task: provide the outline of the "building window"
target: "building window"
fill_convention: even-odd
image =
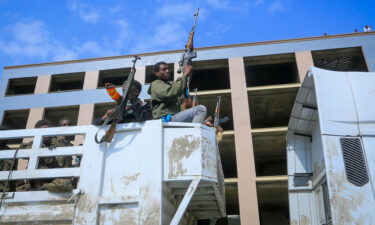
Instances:
[[[229,67],[227,59],[220,59],[222,60],[217,60],[197,61],[193,62],[193,74],[190,88],[192,90],[196,88],[200,91],[209,90],[230,89]]]
[[[106,112],[106,111],[115,107],[116,105],[116,103],[115,102],[112,102],[108,103],[103,103],[95,104],[94,109],[94,113],[93,122],[97,119],[101,118]]]
[[[131,68],[121,68],[119,69],[101,70],[99,73],[99,77],[98,88],[102,88],[105,87],[105,83],[111,83],[116,86],[121,86],[128,76]]]
[[[351,48],[330,49],[326,50],[312,51],[312,55],[315,66],[324,69],[336,71],[362,71],[366,72],[368,71],[361,47],[355,47]]]
[[[49,92],[56,92],[74,90],[82,90],[83,88],[84,79],[85,73],[83,72],[79,72],[81,73],[72,73],[64,74],[52,75],[51,81],[50,88]]]
[[[42,119],[45,119],[51,122],[53,126],[58,126],[58,123],[60,119],[65,118],[69,118],[72,122],[71,126],[75,126],[77,123],[79,110],[79,106],[77,105],[73,106],[68,106],[60,107],[46,108],[45,111],[44,118]]]
[[[289,53],[289,54],[269,55],[264,56],[246,57],[244,59],[246,79],[246,83],[247,87],[252,87],[256,86],[281,84],[294,83],[298,83],[298,74],[295,57],[293,53]]]
[[[290,116],[299,87],[287,87],[285,88],[266,89],[254,90],[249,90],[248,93],[249,104],[250,112],[251,126],[254,130],[254,128],[278,127],[287,126],[290,118]]]
[[[30,110],[28,109],[24,110],[9,110],[4,112],[4,116],[2,121],[2,125],[11,129],[26,129],[26,126],[29,115]]]
[[[6,92],[6,96],[14,95],[29,94],[33,94],[34,92],[37,80],[37,77],[28,77],[26,78],[21,78],[9,79],[8,84],[7,90]]]

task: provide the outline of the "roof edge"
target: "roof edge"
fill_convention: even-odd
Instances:
[[[237,44],[233,44],[214,46],[194,48],[198,51],[218,49],[226,48],[241,47],[250,46],[263,45],[283,43],[305,41],[316,40],[337,38],[346,37],[358,36],[375,35],[375,31],[370,32],[350,33],[325,36],[320,36],[301,38],[296,38],[280,40],[268,41],[253,42]],[[52,65],[57,65],[73,63],[90,62],[94,61],[109,60],[117,59],[130,58],[134,57],[135,55],[140,56],[149,56],[165,54],[180,53],[184,52],[183,48],[178,50],[161,51],[155,52],[145,53],[125,55],[116,56],[100,57],[83,59],[71,60],[52,62],[40,63],[19,65],[13,66],[5,66],[3,70],[14,69],[32,67]]]

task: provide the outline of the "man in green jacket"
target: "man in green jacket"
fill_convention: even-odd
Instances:
[[[169,81],[170,77],[169,71],[168,64],[164,62],[157,62],[154,67],[154,73],[157,78],[151,85],[148,91],[149,94],[151,94],[151,101],[152,115],[154,119],[162,118],[166,122],[172,121],[173,122],[186,122],[201,123],[205,120],[207,112],[206,107],[202,105],[199,105],[183,111],[180,111],[178,99],[184,92],[186,88],[187,81],[187,77],[192,70],[192,66],[185,66],[183,73],[175,82]]]

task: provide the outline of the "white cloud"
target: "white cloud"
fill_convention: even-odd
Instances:
[[[226,0],[207,0],[206,2],[212,7],[219,9],[223,9],[227,8],[231,5],[230,1]]]
[[[184,47],[184,42],[187,41],[187,35],[186,33],[180,24],[172,22],[167,22],[157,27],[156,26],[152,33],[152,36],[145,38],[140,39],[134,47],[129,51],[137,53],[166,50],[166,49],[180,49]]]
[[[112,48],[107,48],[99,44],[98,42],[94,41],[87,41],[83,43],[82,44],[82,45],[77,48],[77,51],[81,54],[85,54],[97,56],[108,56],[119,55],[120,53],[111,49]]]
[[[46,37],[48,36],[48,32],[45,28],[43,23],[40,21],[34,20],[36,21],[26,22],[19,22],[11,26],[9,26],[5,29],[16,39],[14,40],[30,44],[36,44],[41,43],[46,41]]]
[[[174,4],[166,4],[157,10],[158,15],[169,19],[191,19],[196,9],[195,9],[191,3],[184,3],[180,4],[176,3]]]
[[[252,4],[255,6],[256,6],[260,5],[264,3],[264,0],[254,0],[256,1]]]
[[[286,10],[286,7],[283,1],[279,0],[277,0],[273,2],[270,6],[267,11],[268,13],[281,12]]]
[[[71,2],[69,5],[69,9],[75,13],[77,13],[85,22],[92,23],[98,23],[101,16],[98,9],[90,5],[82,3]]]
[[[27,58],[58,61],[65,60],[70,60],[77,59],[81,57],[97,57],[117,55],[121,55],[121,50],[126,46],[129,36],[128,24],[125,20],[121,19],[113,22],[113,25],[118,26],[115,34],[106,40],[98,41],[89,40],[80,43],[75,40],[78,43],[72,44],[65,41],[60,41],[51,36],[47,26],[42,22],[38,20],[23,21],[15,23],[3,28],[4,33],[8,33],[7,38],[3,37],[0,37],[0,52],[16,59]]]

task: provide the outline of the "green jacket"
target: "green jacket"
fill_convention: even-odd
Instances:
[[[151,96],[151,103],[152,115],[154,119],[158,119],[169,114],[173,115],[181,111],[179,106],[178,99],[183,93],[186,88],[187,76],[183,76],[172,82],[168,81],[156,80],[152,82],[148,92]]]

